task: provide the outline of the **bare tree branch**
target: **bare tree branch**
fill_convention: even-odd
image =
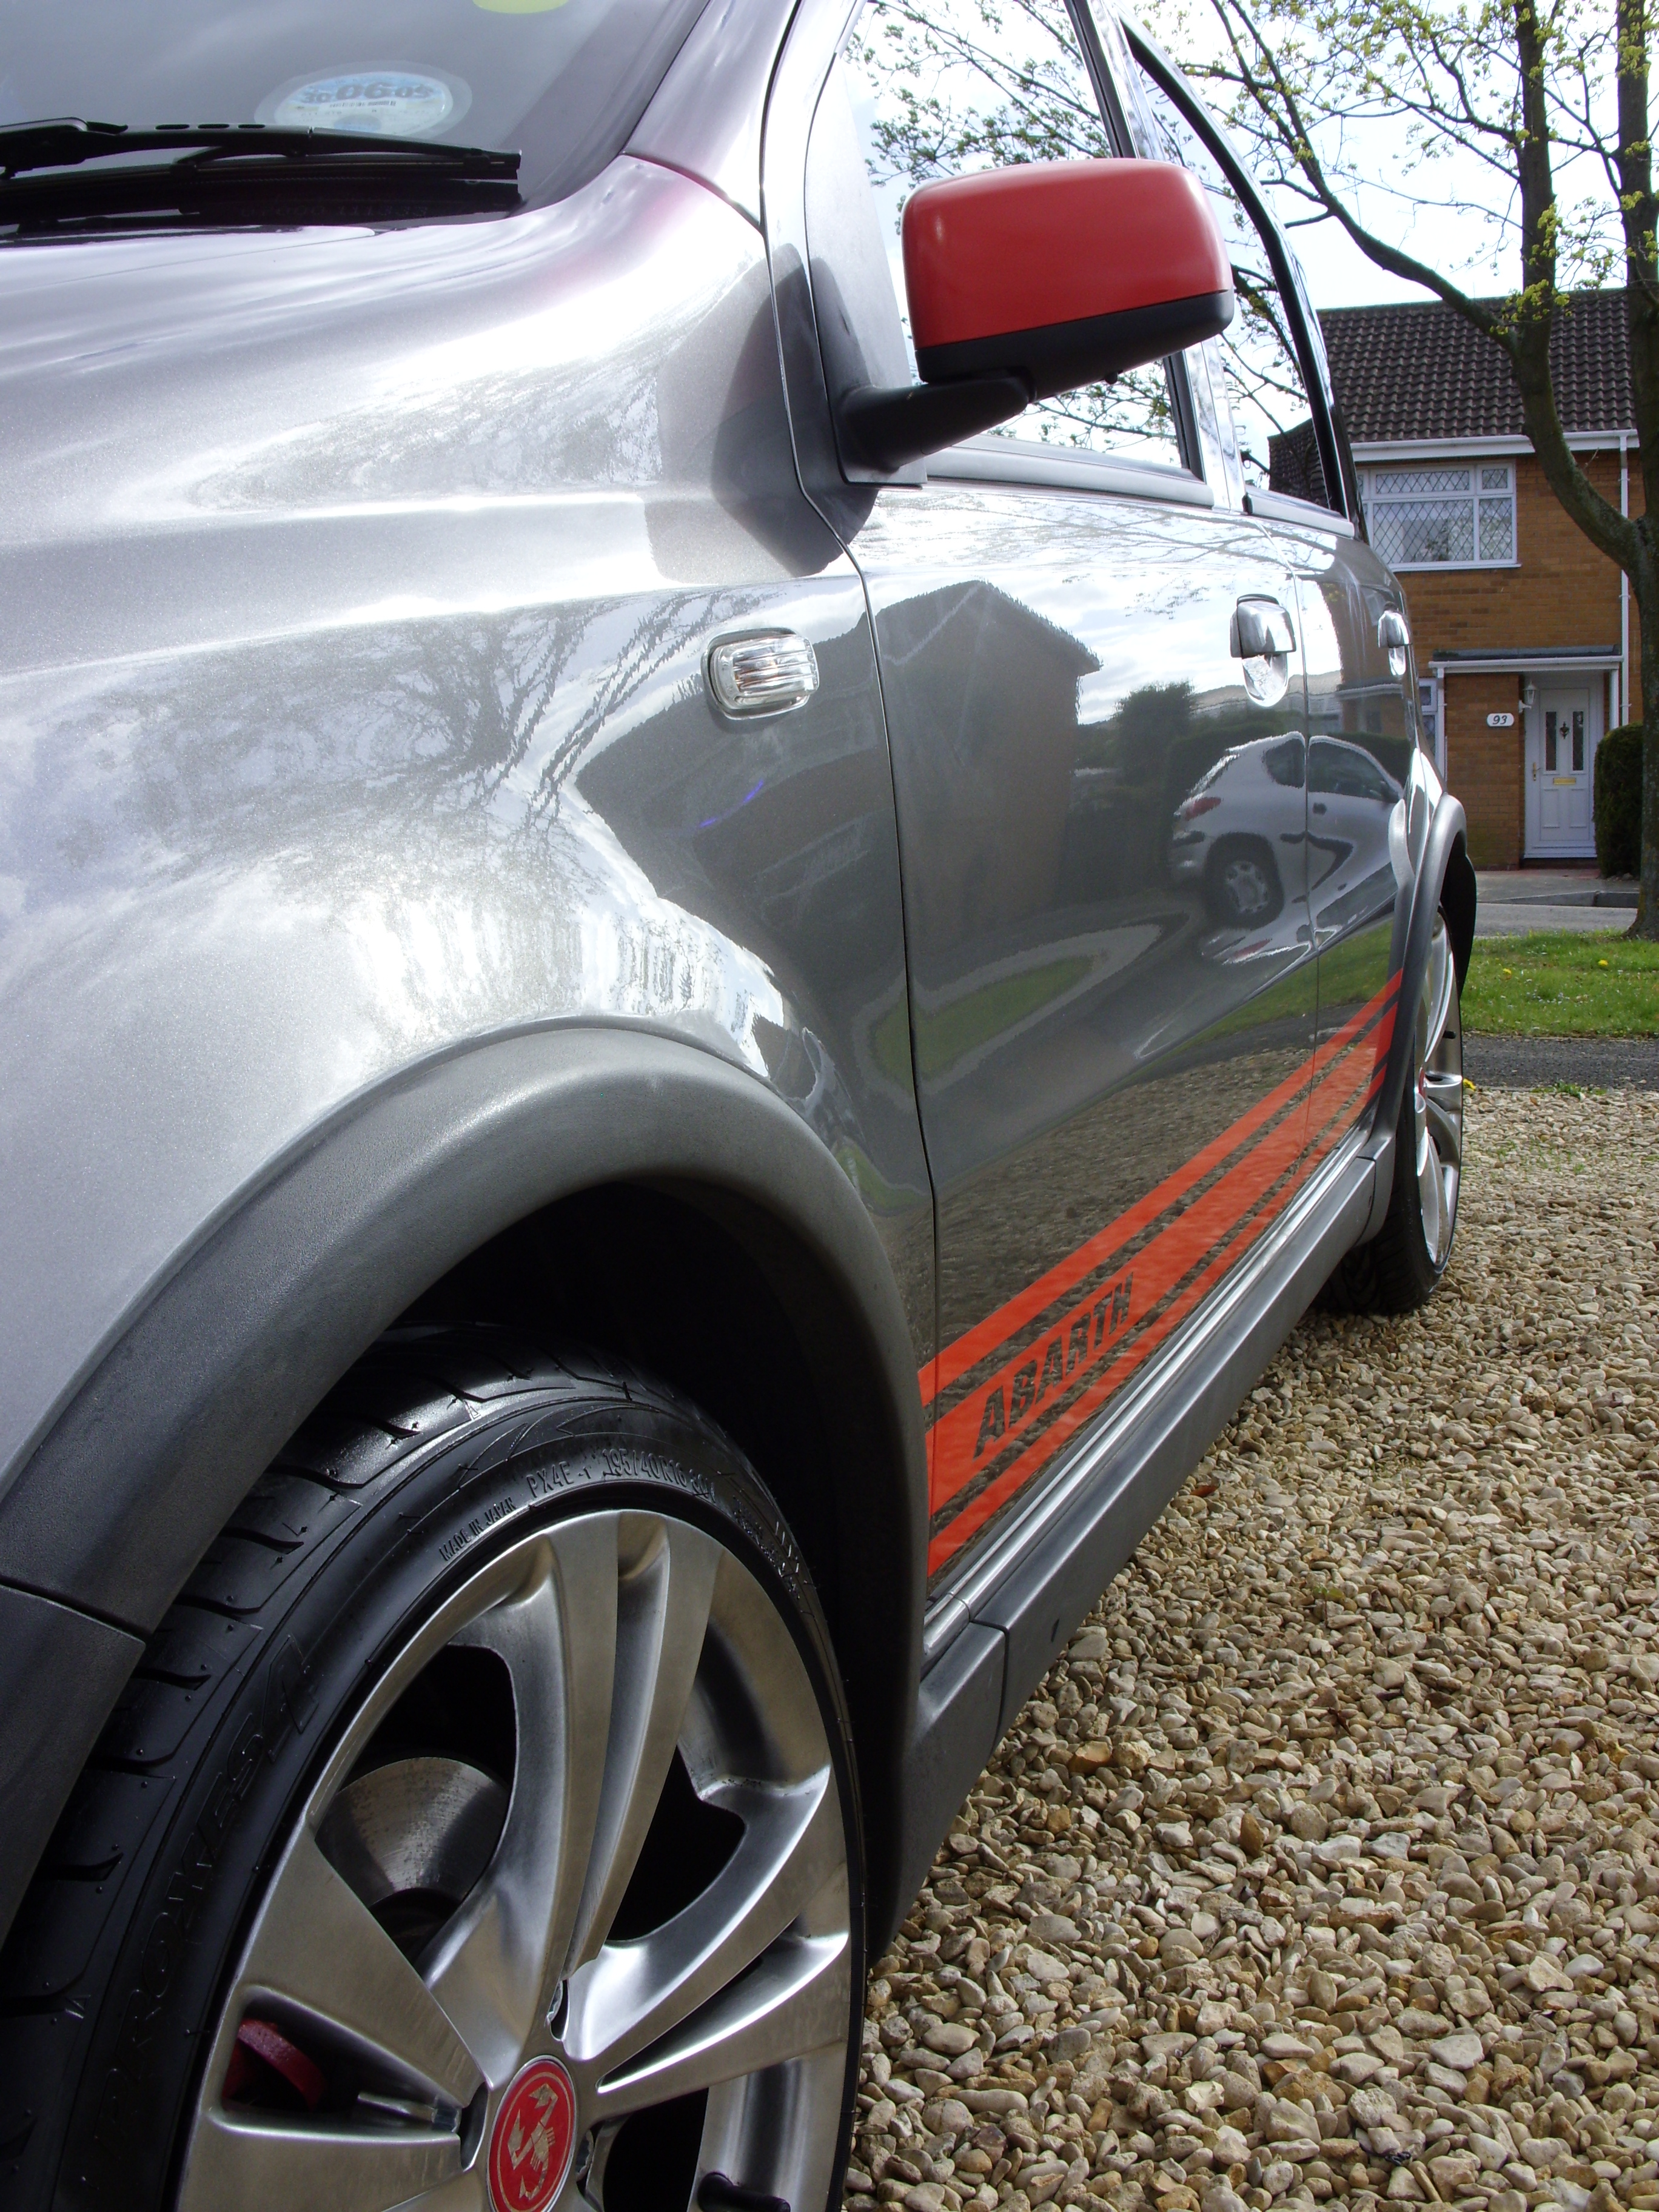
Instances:
[[[1644,739],[1643,890],[1638,932],[1659,938],[1659,255],[1649,112],[1650,0],[1382,0],[1361,11],[1342,0],[1209,0],[1221,45],[1200,55],[1195,68],[1221,95],[1233,121],[1301,206],[1327,215],[1376,266],[1428,292],[1504,351],[1514,376],[1527,434],[1551,490],[1578,529],[1629,576],[1641,630]],[[1553,341],[1573,308],[1572,286],[1603,283],[1622,260],[1643,513],[1626,517],[1589,477],[1563,427]],[[1452,175],[1485,174],[1502,189],[1483,214],[1493,239],[1513,239],[1519,282],[1505,299],[1479,298],[1449,270],[1384,234],[1368,205],[1420,215],[1430,164],[1452,159]],[[1368,174],[1362,157],[1369,130],[1390,124],[1402,149],[1391,178]],[[1562,186],[1574,163],[1589,163],[1595,190]]]

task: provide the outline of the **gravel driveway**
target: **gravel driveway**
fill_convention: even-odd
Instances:
[[[871,1990],[849,2205],[900,2202],[913,2212],[1094,2203],[1183,2212],[1324,2201],[1659,2206],[1659,1604],[1650,1524],[1659,1514],[1659,1098],[1632,1091],[1586,1099],[1481,1092],[1470,1097],[1470,1180],[1453,1268],[1425,1315],[1398,1324],[1312,1315],[1027,1707],[969,1800]]]

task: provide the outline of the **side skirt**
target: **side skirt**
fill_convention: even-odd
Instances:
[[[900,1899],[913,1898],[956,1809],[1054,1656],[1164,1510],[1292,1330],[1338,1262],[1363,1234],[1371,1213],[1377,1164],[1364,1153],[1363,1127],[1323,1166],[1271,1235],[1155,1366],[1105,1416],[1024,1514],[992,1543],[965,1579],[933,1608],[924,1623],[922,1674],[902,1816]]]

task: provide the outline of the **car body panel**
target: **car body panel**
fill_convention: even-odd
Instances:
[[[905,1074],[902,939],[889,774],[867,619],[857,575],[790,481],[765,265],[753,228],[690,180],[626,157],[572,201],[498,225],[41,248],[0,258],[9,301],[0,374],[9,420],[0,558],[9,615],[0,643],[0,870],[7,905],[0,969],[11,1075],[0,1098],[0,1235],[19,1265],[1,1289],[0,1464],[13,1467],[150,1290],[273,1161],[347,1101],[424,1058],[526,1020],[623,1020],[697,1041],[794,1099],[885,1223],[920,1359],[931,1349],[931,1204]],[[712,708],[700,669],[711,635],[792,627],[815,645],[822,686],[796,714],[735,727]],[[895,1005],[901,1048],[878,1073],[854,1065]]]
[[[939,1205],[940,1362],[925,1378],[934,1514],[930,1570],[947,1574],[1162,1340],[1170,1301],[1188,1296],[1196,1219],[1162,1239],[1149,1199],[1289,1081],[1278,1146],[1292,1170],[1300,1153],[1305,1105],[1293,1085],[1311,1054],[1314,988],[1299,824],[1251,824],[1273,839],[1278,900],[1249,927],[1216,918],[1202,891],[1171,883],[1161,831],[1174,805],[1242,732],[1298,730],[1304,717],[1300,668],[1277,706],[1253,706],[1227,641],[1239,599],[1293,595],[1257,525],[1226,510],[1019,483],[1017,451],[1005,482],[952,483],[948,456],[923,491],[884,490],[852,544],[872,598],[892,751],[903,858],[918,1097]],[[1209,1201],[1217,1246],[1237,1231],[1237,1191]]]
[[[1368,1156],[1359,1131],[1352,1128],[1299,1186],[1283,1211],[1176,1342],[1116,1395],[1060,1474],[1041,1488],[1018,1524],[979,1547],[961,1582],[928,1615],[916,1751],[908,1763],[898,1893],[908,1896],[924,1878],[939,1835],[991,1752],[1107,1583],[1124,1565],[1375,1212],[1384,1166]]]
[[[874,1937],[894,1925],[940,1826],[1031,1683],[1387,1193],[1402,1042],[1391,1006],[1424,959],[1439,873],[1458,867],[1462,815],[1413,752],[1369,904],[1314,927],[1288,826],[1281,908],[1254,933],[1224,926],[1166,866],[1170,818],[1203,770],[1166,717],[1143,849],[1127,847],[1079,737],[1190,664],[1164,588],[1202,611],[1194,714],[1214,747],[1238,699],[1225,616],[1245,589],[1281,597],[1309,647],[1273,726],[1365,738],[1382,570],[1345,523],[1246,512],[1218,365],[1192,365],[1193,474],[1164,484],[1049,456],[1015,487],[965,458],[884,487],[848,480],[835,441],[806,220],[805,149],[848,0],[712,0],[622,155],[570,199],[501,221],[82,239],[0,247],[0,1012],[8,1074],[0,1095],[0,1602],[51,1606],[45,1644],[0,1625],[0,1692],[22,1699],[33,1650],[58,1652],[58,1758],[0,1852],[0,1926],[143,1635],[300,1415],[430,1281],[526,1212],[608,1177],[665,1181],[736,1210],[830,1391],[847,1556],[866,1556],[843,1661],[864,1714]],[[926,1620],[929,1504],[922,1412],[948,1350],[1002,1319],[1066,1358],[1082,1285],[1135,1206],[1188,1221],[1197,1182],[1217,1194],[1132,1371],[1093,1366],[1043,1473],[943,1559]],[[810,641],[820,684],[793,713],[744,724],[719,714],[703,674],[710,644],[757,629]],[[950,622],[1006,644],[1000,666],[951,665]],[[1080,957],[1085,971],[1012,1011],[1002,984]],[[998,724],[1047,702],[1038,776]],[[974,881],[953,839],[1018,832]]]
[[[1372,1007],[1398,976],[1428,821],[1440,792],[1422,744],[1413,667],[1395,675],[1376,635],[1384,609],[1404,609],[1401,590],[1368,546],[1350,534],[1322,529],[1310,520],[1275,526],[1275,538],[1296,569],[1307,660],[1309,753],[1309,872],[1311,917],[1319,957],[1319,1036],[1322,1052]],[[1375,1046],[1380,1074],[1392,1037],[1377,1030]]]

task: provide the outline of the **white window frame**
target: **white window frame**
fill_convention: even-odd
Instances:
[[[1406,473],[1415,474],[1443,469],[1466,470],[1470,478],[1468,493],[1475,554],[1466,560],[1390,562],[1395,573],[1440,573],[1515,568],[1520,567],[1516,469],[1514,459],[1498,454],[1443,453],[1366,465],[1358,470],[1368,532],[1375,544],[1376,532],[1373,524],[1380,483]],[[1510,552],[1504,557],[1480,557],[1480,504],[1483,499],[1507,498],[1510,514]],[[1381,504],[1416,504],[1430,495],[1457,500],[1464,494],[1426,495],[1418,491],[1393,501],[1384,496]],[[1480,473],[1502,469],[1506,476],[1506,490],[1482,488]]]

